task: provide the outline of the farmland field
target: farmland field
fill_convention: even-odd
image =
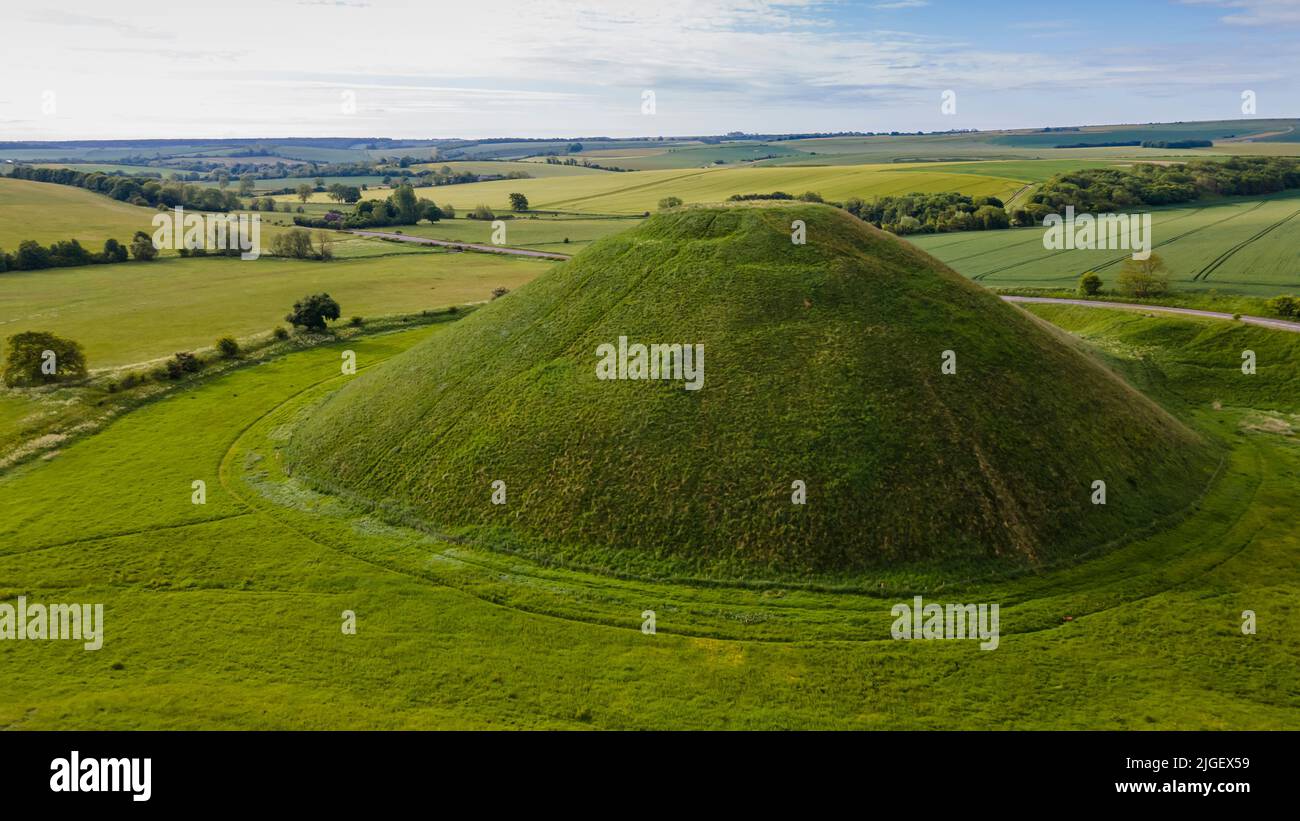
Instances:
[[[1294,229],[1300,217],[1300,195],[1293,194],[1262,199],[1223,200],[1198,206],[1153,210],[1153,247],[1166,263],[1173,283],[1178,290],[1210,290],[1266,295],[1300,290],[1300,236]],[[970,277],[990,287],[1069,287],[1084,271],[1096,271],[1105,281],[1113,278],[1126,254],[1122,251],[1081,250],[1061,251],[1043,248],[1043,227],[999,231],[913,236],[910,241]]]
[[[566,254],[575,254],[592,241],[627,229],[636,224],[638,218],[613,218],[595,219],[542,217],[538,218],[520,217],[506,221],[506,246],[517,247]],[[442,220],[435,224],[424,224],[403,229],[406,235],[473,243],[491,243],[494,230],[491,223],[466,219]]]
[[[890,164],[878,166],[770,168],[756,167],[710,170],[665,170],[602,174],[595,176],[492,181],[419,190],[422,196],[453,203],[462,210],[481,203],[494,208],[508,208],[508,194],[516,191],[527,195],[531,208],[599,214],[635,214],[654,210],[662,197],[675,196],[688,203],[722,201],[733,194],[764,193],[780,190],[795,195],[814,190],[827,199],[864,198],[914,192],[957,191],[969,194],[1008,197],[1024,185],[1017,180],[988,175],[947,173]],[[385,198],[388,192],[372,191],[366,197]]]
[[[56,241],[76,238],[89,248],[98,249],[106,238],[114,238],[126,244],[137,230],[152,231],[151,221],[157,212],[153,209],[134,206],[82,189],[61,185],[0,178],[0,248],[13,252],[21,241],[30,239],[46,244]]]
[[[385,256],[335,260],[326,263],[265,257],[251,261],[220,257],[182,259],[174,256],[150,262],[8,273],[0,277],[0,337],[39,328],[81,341],[92,369],[123,365],[212,344],[218,336],[257,334],[281,323],[292,302],[306,294],[325,290],[337,299],[348,317],[405,313],[488,299],[496,286],[515,288],[547,269],[549,263],[484,254],[464,254],[354,239],[390,253]]]

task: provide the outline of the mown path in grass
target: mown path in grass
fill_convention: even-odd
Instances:
[[[928,601],[1001,602],[1002,638],[999,649],[983,653],[973,642],[891,641],[889,606],[909,591],[836,592],[776,584],[738,587],[618,579],[535,564],[399,525],[298,485],[279,468],[278,451],[300,416],[347,378],[339,374],[340,346],[307,351],[211,380],[126,416],[54,457],[0,475],[0,598],[105,603],[104,649],[87,653],[75,642],[0,641],[0,725],[17,728],[270,727],[946,728],[951,727],[1300,727],[1300,690],[1294,682],[1300,615],[1290,602],[1299,577],[1293,515],[1300,475],[1300,449],[1290,437],[1242,426],[1255,412],[1235,407],[1196,410],[1199,426],[1233,445],[1220,478],[1197,512],[1169,529],[1085,563],[1048,574],[957,583],[925,593]],[[350,342],[363,369],[438,331],[436,327]],[[1260,613],[1261,634],[1242,637],[1237,624],[1244,608]],[[192,480],[207,481],[207,505],[190,504]],[[357,613],[357,635],[340,632],[342,611]],[[656,610],[658,634],[643,634],[641,613]]]

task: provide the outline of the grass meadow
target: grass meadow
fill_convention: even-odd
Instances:
[[[385,256],[363,256],[324,263],[264,257],[251,262],[226,257],[161,258],[152,262],[6,273],[0,279],[0,337],[37,328],[75,339],[84,346],[90,368],[112,367],[168,356],[177,351],[210,345],[221,335],[241,336],[262,332],[281,323],[294,301],[308,293],[328,292],[341,304],[344,319],[406,313],[490,299],[494,287],[516,288],[547,269],[549,262],[485,254],[471,254],[363,241],[379,250],[398,249]]]
[[[73,642],[3,642],[0,725],[10,729],[271,728],[1086,728],[1090,729],[1300,728],[1300,692],[1294,682],[1300,614],[1291,592],[1300,582],[1293,514],[1300,488],[1295,342],[1287,334],[1223,323],[1148,318],[1120,312],[1046,307],[1035,311],[1092,341],[1106,361],[1231,451],[1224,471],[1197,511],[1174,528],[1054,573],[969,582],[945,589],[942,597],[1003,602],[1001,646],[984,653],[972,642],[891,641],[889,607],[905,590],[880,595],[792,588],[671,585],[590,575],[477,550],[395,524],[310,491],[283,474],[279,457],[287,432],[324,396],[342,386],[338,346],[315,349],[195,384],[115,421],[104,431],[0,476],[0,595],[44,602],[104,602],[105,647],[89,653]],[[437,326],[349,343],[363,369],[446,330]],[[1244,344],[1262,352],[1259,375],[1235,376],[1230,364]],[[1260,634],[1244,637],[1238,627],[1245,608],[1259,613]],[[639,629],[646,608],[658,612],[656,636]],[[341,634],[342,611],[357,613],[357,635]],[[191,504],[193,480],[207,482],[207,504]]]

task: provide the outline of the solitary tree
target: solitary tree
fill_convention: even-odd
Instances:
[[[528,210],[529,204],[527,197],[521,193],[510,193],[509,198],[512,210],[516,212],[523,212]]]
[[[241,175],[238,189],[240,196],[247,196],[252,194],[254,190],[256,178],[254,174],[250,173]]]
[[[310,184],[303,182],[296,187],[296,195],[300,200],[301,202],[306,203],[313,193],[313,188]]]
[[[1127,259],[1120,270],[1117,278],[1120,289],[1126,295],[1142,298],[1161,295],[1169,291],[1169,274],[1164,262],[1158,254],[1152,253],[1145,259]]]
[[[325,331],[327,321],[337,320],[341,314],[340,307],[337,302],[326,293],[321,293],[307,296],[294,303],[293,309],[285,318],[287,322],[296,327],[302,327],[316,331]]]
[[[8,338],[6,346],[7,350],[3,373],[4,383],[10,387],[24,387],[50,383],[65,379],[84,376],[86,372],[84,352],[79,344],[72,340],[61,338],[47,332],[23,332]]]

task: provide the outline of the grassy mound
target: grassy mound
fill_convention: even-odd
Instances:
[[[1021,566],[1042,565],[1120,538],[1184,508],[1204,486],[1216,462],[1200,438],[1051,328],[1001,301],[913,247],[826,205],[686,208],[656,216],[634,230],[602,240],[575,258],[354,381],[322,403],[294,433],[287,456],[296,475],[503,546],[623,571],[708,574],[801,573],[840,574],[887,566],[964,566],[989,560]],[[706,371],[702,390],[685,390],[681,381],[598,380],[597,347],[624,336],[632,343],[703,343]],[[1093,480],[1107,482],[1107,504],[1091,504]],[[806,222],[807,244],[791,243],[793,220]],[[807,504],[792,504],[792,482],[806,482]],[[492,482],[505,482],[506,504],[492,504]],[[940,372],[945,350],[956,354],[957,373]]]

